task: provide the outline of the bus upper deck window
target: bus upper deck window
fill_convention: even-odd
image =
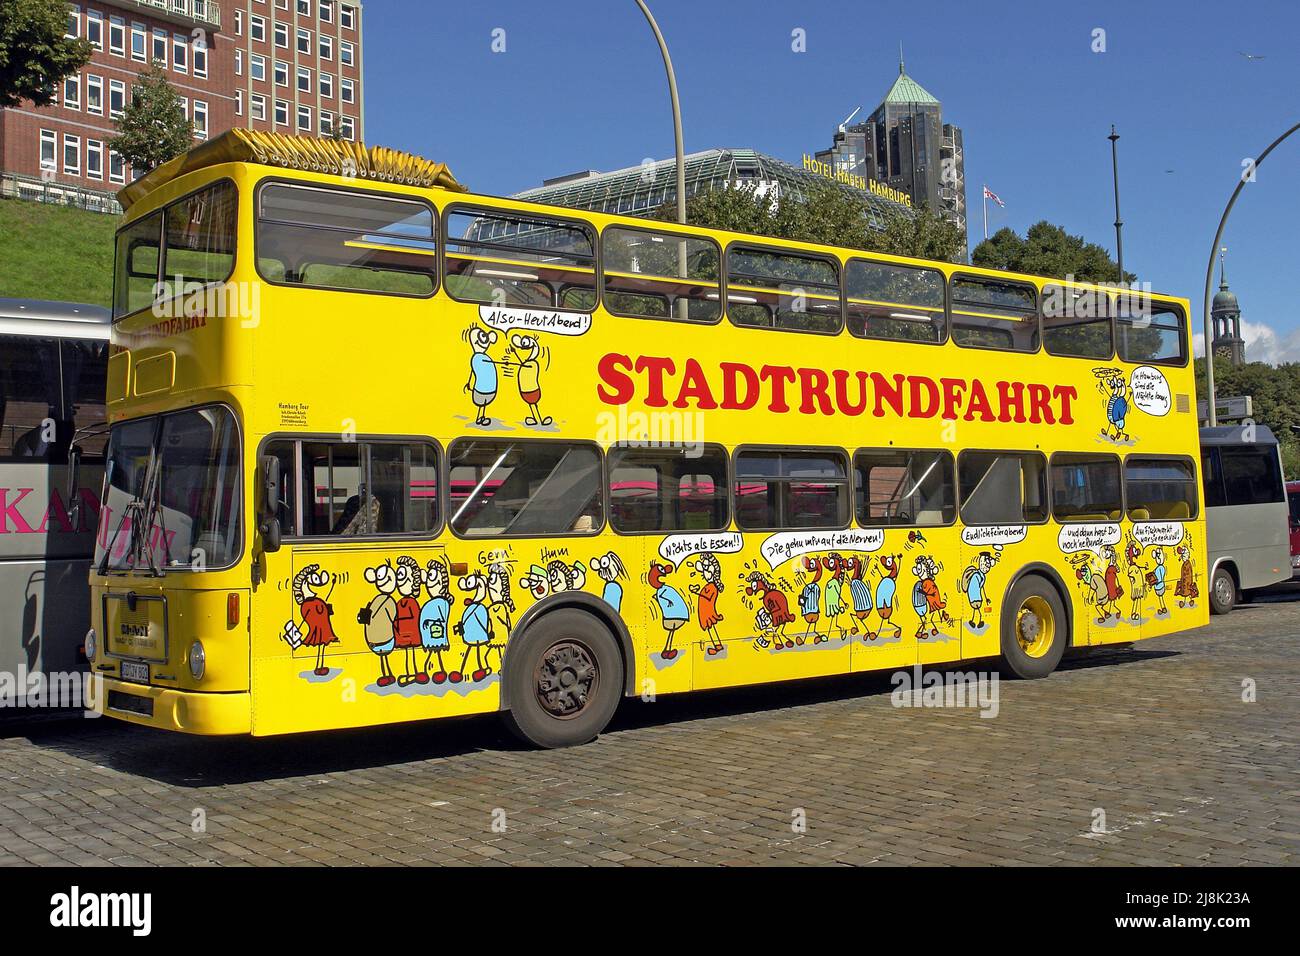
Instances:
[[[1114,306],[1110,293],[1103,289],[1080,289],[1057,284],[1048,284],[1043,291],[1043,339],[1046,352],[1055,355],[1109,360],[1114,354],[1114,339],[1112,325]]]
[[[966,347],[1028,352],[1037,351],[1039,344],[1039,321],[1036,292],[1033,286],[1013,281],[971,276],[954,276],[951,282],[952,314],[952,338],[959,345]]]
[[[595,249],[592,229],[585,224],[561,219],[479,209],[456,208],[446,213],[446,287],[449,295],[456,300],[506,306],[554,308],[588,311],[595,306]]]
[[[1116,323],[1120,358],[1127,362],[1178,365],[1186,364],[1186,321],[1181,309],[1169,305],[1153,303],[1148,299],[1135,295],[1120,298]]]
[[[946,337],[944,276],[939,270],[903,266],[860,259],[851,259],[845,269],[847,321],[850,333],[857,337],[932,343],[942,343]]]
[[[609,227],[602,233],[604,299],[606,308],[616,314],[637,317],[680,319],[710,324],[721,315],[719,256],[718,246],[710,240],[636,228]]]
[[[828,258],[786,250],[755,246],[733,246],[727,250],[727,314],[735,325],[830,334],[838,332],[843,324],[840,295],[838,263]]]
[[[161,251],[163,212],[159,210],[125,226],[116,235],[113,318],[119,318],[148,307],[153,303],[161,265]]]

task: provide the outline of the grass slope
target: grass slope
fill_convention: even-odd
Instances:
[[[0,296],[71,301],[109,306],[111,302],[113,255],[113,233],[120,219],[116,216],[24,200],[0,199]]]

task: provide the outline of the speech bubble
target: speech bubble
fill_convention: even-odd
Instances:
[[[1130,387],[1132,392],[1134,405],[1143,412],[1156,417],[1165,416],[1171,410],[1171,395],[1168,382],[1161,370],[1151,366],[1140,366],[1132,371],[1130,378]]]
[[[1175,546],[1183,540],[1184,530],[1182,523],[1175,521],[1151,521],[1149,522],[1135,522],[1133,526],[1133,536],[1144,548],[1152,545],[1165,546]]]
[[[1118,544],[1121,539],[1121,529],[1118,523],[1083,523],[1081,524],[1067,524],[1062,526],[1058,535],[1058,546],[1062,553],[1071,554],[1087,550],[1092,551],[1100,556],[1103,546]]]
[[[666,561],[676,566],[692,555],[708,552],[721,553],[737,553],[743,548],[743,534],[735,532],[670,534],[660,542],[659,554]]]
[[[515,307],[498,307],[479,305],[479,319],[489,327],[504,332],[515,330],[549,333],[568,336],[581,336],[590,329],[592,318],[590,313],[577,313],[552,310],[537,310]]]
[[[1026,538],[1027,530],[1026,525],[989,525],[963,528],[962,541],[968,545],[1006,545],[1018,543]]]
[[[817,551],[845,551],[870,553],[879,550],[884,542],[884,531],[880,529],[847,529],[832,531],[780,532],[769,536],[762,544],[760,550],[772,571],[793,558]]]

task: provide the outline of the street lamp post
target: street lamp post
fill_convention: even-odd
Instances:
[[[643,0],[635,1],[645,16],[653,32],[659,46],[667,76],[669,88],[674,126],[675,144],[677,217],[679,223],[686,224],[686,208],[684,151],[679,99],[674,70],[666,42],[652,14]]]
[[[1118,281],[1122,285],[1125,281],[1122,250],[1122,221],[1120,215],[1120,206],[1118,182],[1117,153],[1117,141],[1119,137],[1113,124],[1108,138],[1112,146],[1112,160],[1115,210],[1115,220],[1117,259],[1119,277]]]
[[[1211,292],[1214,262],[1229,215],[1244,185],[1254,177],[1242,174],[1224,210],[1213,241],[1207,266],[1204,290],[1203,330],[1205,354],[1207,389],[1206,393],[1207,409],[1207,424],[1212,427],[1217,425],[1212,344],[1213,338],[1211,308]],[[1254,160],[1250,167],[1252,172],[1257,169],[1272,150],[1300,128],[1300,122],[1291,127],[1276,139]]]

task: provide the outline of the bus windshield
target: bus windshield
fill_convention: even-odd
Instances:
[[[238,434],[233,414],[225,407],[209,407],[130,421],[113,427],[108,443],[105,489],[94,561],[101,571],[148,571],[159,575],[169,570],[207,570],[229,566],[240,556],[241,538]]]

